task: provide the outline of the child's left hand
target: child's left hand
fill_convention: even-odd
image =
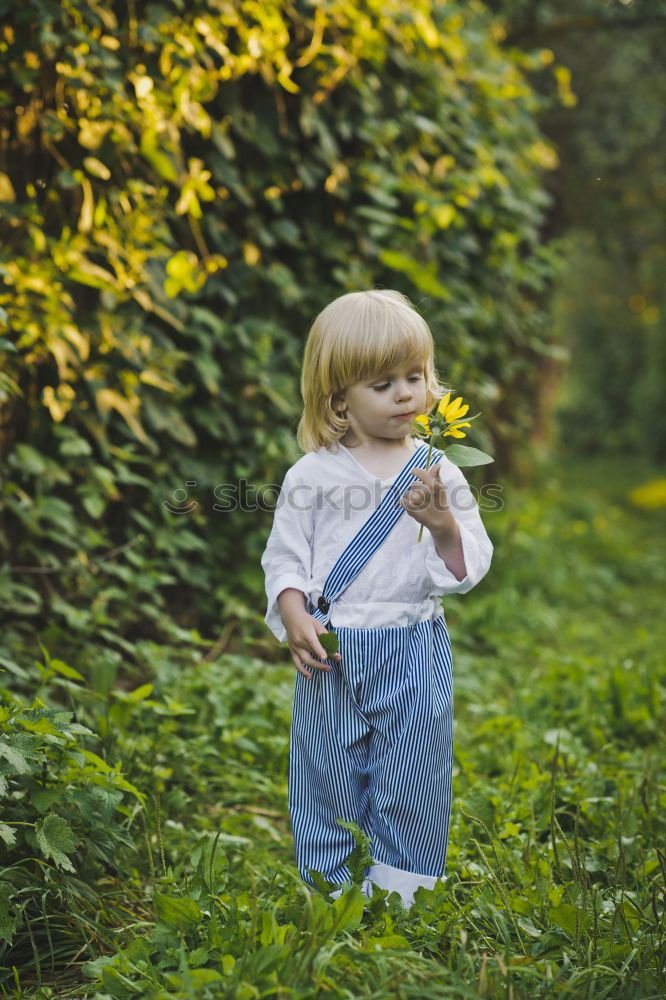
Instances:
[[[442,538],[448,536],[455,537],[457,527],[457,523],[449,508],[447,495],[439,475],[440,465],[438,463],[427,469],[412,468],[413,473],[419,477],[420,482],[413,484],[402,496],[400,502],[408,514],[421,524],[426,526],[432,534]]]

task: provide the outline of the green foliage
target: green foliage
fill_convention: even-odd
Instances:
[[[85,739],[96,735],[87,727],[72,720],[72,712],[45,707],[41,699],[30,709],[5,690],[0,715],[0,800],[2,804],[0,839],[4,842],[3,865],[0,874],[0,955],[9,952],[18,967],[34,960],[38,968],[49,957],[52,964],[64,946],[69,955],[92,940],[88,929],[96,923],[104,891],[98,880],[112,873],[121,874],[134,853],[134,843],[124,825],[131,812],[131,801],[142,803],[145,796],[122,776],[120,767],[113,767],[85,746]],[[67,673],[66,664],[58,664],[60,672]]]
[[[453,811],[446,884],[418,891],[411,911],[380,889],[367,901],[359,889],[370,855],[366,836],[351,823],[350,884],[335,902],[303,885],[294,867],[286,788],[293,665],[269,662],[276,645],[264,637],[260,556],[269,520],[236,496],[228,504],[215,487],[245,479],[262,492],[296,456],[297,385],[303,338],[312,316],[335,294],[376,283],[409,293],[434,330],[441,373],[484,411],[478,443],[507,469],[540,387],[535,360],[560,357],[545,309],[560,250],[540,243],[543,214],[550,202],[539,173],[557,163],[534,122],[543,105],[524,75],[550,63],[553,53],[500,48],[505,32],[480,3],[265,3],[55,4],[33,0],[2,18],[0,104],[6,139],[0,165],[0,452],[2,667],[6,682],[0,714],[0,948],[2,989],[103,997],[411,996],[544,998],[559,994],[632,999],[654,997],[663,980],[664,798],[658,775],[666,726],[655,512],[632,509],[623,491],[632,478],[630,461],[591,484],[589,469],[545,470],[538,494],[511,493],[508,511],[486,515],[496,545],[493,572],[470,600],[446,603],[453,645],[457,719]],[[561,98],[567,104],[566,74],[554,67]]]
[[[661,32],[666,21],[665,1],[601,3],[596,0],[577,0],[575,8],[552,0],[487,0],[493,11],[506,17],[507,44],[539,52],[553,63],[553,73],[531,78],[543,97],[559,95],[540,117],[540,126],[558,151],[558,169],[550,183],[558,198],[548,224],[549,233],[568,235],[563,248],[568,264],[554,295],[553,335],[561,350],[561,362],[544,378],[543,419],[549,421],[553,381],[561,382],[558,421],[552,428],[579,454],[614,454],[627,449],[657,464],[666,458],[666,289],[664,279],[666,196],[666,167],[663,144],[666,79]]]
[[[659,512],[632,507],[628,490],[653,472],[633,462],[619,483],[613,465],[568,462],[536,469],[537,487],[529,492],[507,487],[503,509],[485,514],[495,544],[494,571],[470,598],[445,602],[452,643],[455,693],[454,798],[445,884],[418,890],[411,910],[377,886],[371,899],[362,896],[360,885],[368,860],[366,836],[353,824],[352,880],[335,902],[304,884],[296,872],[287,806],[288,737],[295,668],[233,653],[202,661],[196,647],[139,642],[134,654],[143,667],[142,684],[97,693],[78,682],[78,711],[97,732],[106,718],[101,754],[122,761],[126,779],[147,795],[141,825],[126,826],[137,846],[112,855],[127,871],[116,906],[105,905],[90,925],[91,943],[76,959],[79,981],[70,983],[70,995],[143,996],[372,995],[388,999],[399,994],[440,997],[545,998],[557,993],[630,999],[657,996],[663,976],[663,903],[666,880],[664,796],[660,781],[665,725]],[[62,991],[63,965],[78,948],[60,931],[52,964],[46,939],[35,938],[41,970],[32,952],[5,950],[3,966],[20,968],[22,986],[42,982]],[[71,859],[77,870],[86,851],[94,851],[101,829],[78,827],[59,801],[42,809],[64,817],[80,842]],[[47,703],[62,696],[64,673],[31,669],[31,682]],[[6,907],[0,927],[19,941],[18,911]],[[90,888],[107,883],[91,868]],[[64,919],[54,899],[51,922]]]
[[[145,5],[34,2],[12,6],[1,32],[0,107],[9,138],[0,155],[0,368],[1,549],[0,604],[14,622],[0,654],[20,665],[32,652],[35,632],[84,676],[133,652],[132,639],[192,640],[240,622],[266,641],[259,556],[269,524],[265,507],[234,492],[230,502],[219,503],[221,486],[249,481],[259,497],[298,455],[293,434],[300,411],[297,389],[304,334],[314,315],[331,297],[356,287],[395,286],[410,294],[434,330],[441,374],[475,398],[485,415],[480,444],[507,464],[515,429],[528,429],[536,360],[550,352],[545,307],[558,253],[539,241],[547,200],[540,175],[555,162],[535,123],[540,104],[525,75],[541,63],[540,54],[501,49],[503,30],[479,3],[438,5],[429,0],[324,4],[169,2]]]
[[[338,824],[350,831],[355,841],[355,846],[347,860],[352,882],[360,885],[363,881],[367,867],[373,863],[370,839],[358,825],[351,821],[345,821],[338,819]]]
[[[641,261],[627,260],[626,247],[601,242],[595,234],[579,232],[570,238],[570,263],[559,290],[556,318],[557,324],[575,362],[563,379],[555,413],[561,436],[572,450],[581,454],[610,453],[632,453],[657,462],[666,459],[666,339],[665,330],[666,302],[663,295],[663,245],[646,241]]]

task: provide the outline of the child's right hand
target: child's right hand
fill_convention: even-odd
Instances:
[[[341,653],[336,653],[331,656],[325,651],[318,638],[320,634],[327,632],[323,625],[306,612],[301,612],[296,615],[288,617],[284,623],[287,634],[287,639],[292,658],[297,670],[310,680],[312,675],[306,665],[326,671],[332,669],[328,663],[315,661],[314,656],[318,656],[323,660],[331,659],[342,660]]]

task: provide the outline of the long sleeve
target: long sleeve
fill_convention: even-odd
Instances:
[[[299,482],[291,468],[285,475],[275,510],[273,524],[261,561],[265,577],[265,586],[268,604],[264,622],[280,642],[287,640],[287,633],[279,613],[277,598],[285,588],[295,588],[301,590],[305,595],[309,594],[312,565],[311,545],[313,534],[313,516],[311,491],[307,484]]]
[[[441,595],[457,593],[464,594],[470,591],[487,573],[491,563],[493,552],[493,545],[482,522],[477,502],[462,471],[452,462],[444,457],[440,461],[439,471],[440,479],[446,490],[450,509],[459,527],[467,574],[462,580],[457,580],[438,553],[431,533],[425,526],[421,544],[425,546],[425,566],[436,592]]]

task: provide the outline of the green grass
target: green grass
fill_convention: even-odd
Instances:
[[[44,945],[37,984],[35,949],[20,932],[0,960],[6,996],[308,998],[570,998],[632,1000],[663,997],[666,815],[664,735],[663,514],[632,507],[627,489],[661,474],[637,463],[566,462],[541,467],[529,490],[504,488],[502,510],[484,515],[496,549],[491,573],[473,592],[445,601],[454,657],[455,707],[454,799],[446,883],[431,893],[421,889],[410,912],[378,889],[367,911],[357,885],[333,904],[306,890],[295,869],[287,809],[288,738],[294,670],[277,647],[275,661],[236,653],[208,663],[189,647],[139,646],[145,673],[125,686],[154,685],[132,696],[126,689],[101,698],[93,664],[86,686],[61,678],[49,695],[76,703],[78,717],[101,735],[104,759],[122,761],[124,777],[149,796],[149,809],[127,808],[123,825],[135,847],[118,846],[117,869],[101,888],[96,932],[83,937],[56,921],[55,962]]]

